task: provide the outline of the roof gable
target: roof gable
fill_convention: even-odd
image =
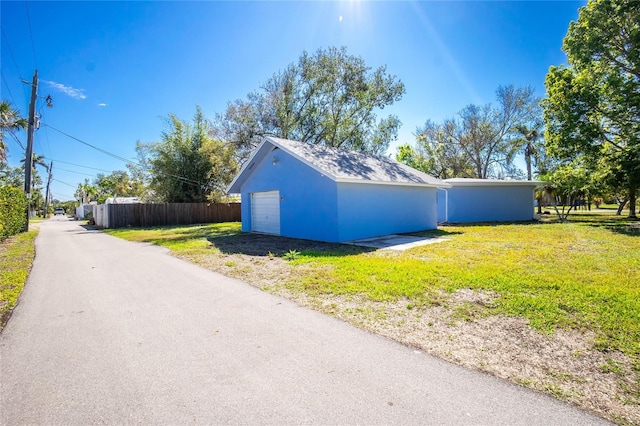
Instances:
[[[240,192],[241,185],[247,180],[256,164],[276,148],[281,149],[305,164],[337,182],[380,184],[411,186],[449,187],[449,185],[443,181],[425,173],[421,172],[387,157],[342,150],[330,147],[308,144],[279,138],[267,137],[254,152],[229,187],[227,192],[232,193]]]

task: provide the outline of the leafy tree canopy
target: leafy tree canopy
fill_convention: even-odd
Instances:
[[[588,4],[580,9],[578,21],[571,23],[563,44],[563,49],[567,55],[569,65],[552,67],[546,78],[547,99],[543,102],[546,131],[547,147],[550,154],[567,162],[579,156],[600,169],[605,169],[609,182],[629,192],[630,217],[635,217],[635,203],[640,182],[640,2],[633,0],[608,1],[590,0]]]
[[[401,99],[405,91],[404,86],[396,77],[388,74],[384,66],[372,70],[361,58],[347,54],[345,47],[319,50],[314,54],[303,52],[297,63],[292,63],[282,71],[275,74],[257,91],[248,94],[246,99],[230,103],[225,113],[217,116],[215,122],[215,133],[219,138],[235,145],[241,157],[245,157],[266,136],[280,137],[309,143],[379,154],[384,153],[390,142],[396,139],[400,121],[393,115],[378,120],[375,112]]]
[[[197,107],[192,123],[186,122],[171,114],[167,117],[167,130],[162,133],[162,140],[153,144],[138,144],[138,151],[141,162],[149,176],[149,186],[159,201],[166,202],[194,202],[217,201],[224,197],[224,191],[237,172],[237,164],[234,157],[234,147],[211,137],[211,124],[204,118],[201,109]]]

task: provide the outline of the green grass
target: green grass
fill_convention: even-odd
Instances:
[[[235,222],[231,223],[223,223],[173,227],[139,228],[117,229],[105,229],[104,231],[111,235],[132,241],[143,242],[148,242],[165,247],[175,252],[180,252],[197,251],[212,247],[209,238],[231,236],[241,234],[240,223]]]
[[[597,347],[602,350],[620,350],[634,359],[637,367],[640,354],[640,238],[632,222],[611,216],[582,214],[570,217],[570,223],[551,223],[457,226],[442,227],[441,231],[452,234],[451,241],[416,248],[395,257],[379,253],[351,255],[303,252],[294,263],[325,267],[306,268],[305,276],[289,285],[298,290],[311,293],[360,294],[375,300],[395,300],[405,298],[414,304],[439,302],[439,291],[451,292],[461,289],[488,290],[500,295],[489,308],[492,312],[528,318],[533,327],[549,334],[557,328],[591,330],[597,334]]]
[[[358,250],[352,246],[337,246],[331,249],[301,250],[288,262],[298,271],[286,284],[290,290],[311,295],[356,295],[377,301],[407,300],[407,305],[413,307],[446,303],[443,294],[461,289],[486,290],[498,296],[493,302],[479,310],[476,306],[463,305],[453,314],[461,320],[470,320],[481,315],[502,314],[527,318],[532,326],[544,333],[552,333],[557,329],[592,330],[596,335],[596,348],[603,351],[619,350],[631,358],[636,370],[640,371],[640,228],[639,223],[615,215],[610,211],[574,212],[567,223],[557,223],[552,215],[548,222],[517,224],[482,224],[463,226],[446,226],[424,234],[450,237],[450,241],[416,248],[403,252],[374,251]],[[241,235],[239,223],[139,230],[108,230],[110,234],[137,241],[149,241],[181,253],[209,251],[218,237]]]
[[[11,311],[15,306],[26,281],[35,255],[35,246],[34,242],[38,232],[37,230],[32,230],[28,232],[19,234],[6,240],[0,244],[0,331],[4,326]]]

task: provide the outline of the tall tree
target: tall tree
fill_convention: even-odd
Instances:
[[[640,2],[633,0],[608,1],[590,0],[587,5],[580,9],[578,20],[571,23],[563,44],[563,49],[567,55],[569,66],[551,67],[546,79],[547,99],[543,102],[548,150],[551,155],[566,161],[581,155],[593,166],[600,166],[612,171],[616,186],[626,189],[629,195],[629,217],[636,217],[636,201],[640,180]]]
[[[487,104],[482,106],[474,105],[467,106],[458,114],[460,119],[456,136],[456,141],[468,157],[475,170],[476,177],[484,179],[497,176],[502,172],[511,170],[519,146],[514,143],[514,132],[518,126],[529,122],[535,119],[539,99],[535,97],[533,87],[516,87],[509,85],[497,87],[496,94],[497,105]]]
[[[470,104],[458,113],[457,117],[446,119],[440,123],[435,123],[429,120],[416,133],[416,152],[424,157],[425,162],[428,166],[428,172],[443,178],[456,177],[470,177],[483,178],[507,176],[519,176],[523,174],[514,165],[514,160],[522,146],[517,134],[517,128],[536,121],[540,115],[539,101],[531,87],[516,87],[510,85],[497,87],[496,94],[497,103],[481,105]]]
[[[442,179],[457,177],[470,177],[474,175],[474,169],[468,156],[455,141],[457,133],[457,126],[454,120],[446,120],[441,123],[437,123],[427,120],[424,125],[416,130],[416,134],[415,157],[419,159],[422,166],[422,171]],[[404,162],[400,157],[398,161]]]
[[[532,160],[536,160],[543,155],[543,147],[539,144],[542,134],[541,128],[542,123],[538,122],[531,126],[527,126],[526,124],[520,124],[515,126],[515,131],[520,137],[515,140],[516,146],[521,145],[524,147],[524,155],[527,172],[527,180],[532,181]]]
[[[5,140],[5,133],[12,133],[17,130],[22,129],[26,129],[27,125],[27,120],[21,117],[18,111],[12,107],[9,102],[2,100],[0,103],[0,161],[6,161],[6,156],[7,146]]]
[[[400,122],[394,114],[378,120],[375,112],[401,99],[405,91],[404,86],[396,77],[388,74],[384,65],[373,70],[359,57],[348,55],[346,48],[319,50],[314,54],[303,52],[297,63],[291,64],[282,71],[275,74],[257,91],[249,94],[245,100],[237,100],[229,104],[225,113],[217,115],[215,122],[215,134],[223,140],[235,144],[241,156],[245,156],[266,136],[282,137],[308,143],[381,154],[385,152],[390,142],[396,139]]]
[[[138,152],[145,155],[140,161],[147,165],[150,178],[149,185],[159,199],[165,202],[203,202],[221,197],[237,171],[237,164],[234,158],[234,147],[211,137],[211,125],[203,116],[201,109],[197,107],[192,123],[180,120],[176,115],[170,114],[167,119],[168,129],[162,133],[162,138],[160,142],[139,146]]]

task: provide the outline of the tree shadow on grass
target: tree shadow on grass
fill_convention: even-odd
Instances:
[[[253,256],[281,256],[291,251],[296,251],[308,256],[329,256],[354,255],[373,251],[376,250],[372,248],[360,247],[337,243],[328,243],[309,240],[291,238],[257,233],[240,233],[235,235],[219,236],[210,236],[206,238],[212,245],[223,253],[228,254],[243,254]]]
[[[615,215],[614,211],[608,212],[578,212],[570,214],[566,223],[577,223],[596,228],[602,228],[610,231],[614,233],[631,236],[640,236],[640,220],[621,215]],[[563,223],[555,217],[539,222],[546,224],[559,224]]]

